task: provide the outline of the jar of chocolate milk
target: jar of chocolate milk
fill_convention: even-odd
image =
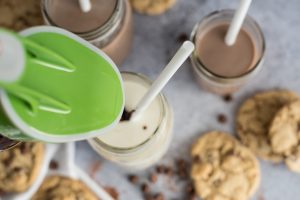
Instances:
[[[119,66],[127,56],[131,49],[133,32],[132,11],[128,0],[91,0],[92,9],[88,12],[81,11],[78,0],[42,0],[42,11],[45,23],[48,25],[56,26],[65,29],[74,33],[93,44],[102,50]]]
[[[207,16],[199,23],[194,28],[191,35],[191,39],[195,44],[195,50],[191,56],[193,70],[197,80],[201,87],[211,92],[222,94],[227,94],[235,92],[259,71],[263,63],[265,50],[265,41],[264,36],[258,24],[251,17],[247,16],[245,20],[234,45],[228,46],[225,44],[224,39],[234,14],[235,10],[222,10],[211,13]]]

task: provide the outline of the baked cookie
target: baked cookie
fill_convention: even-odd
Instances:
[[[260,176],[259,164],[255,157],[248,149],[244,147],[235,139],[226,133],[215,131],[207,133],[196,141],[198,142],[193,145],[191,153],[193,158],[191,176],[193,180],[196,191],[200,198],[207,200],[245,200],[252,196],[259,186]]]
[[[157,15],[161,14],[170,8],[175,4],[176,0],[130,0],[131,4],[135,11],[139,12],[140,13],[152,15]]]
[[[4,192],[22,192],[32,185],[36,178],[39,173],[42,161],[44,154],[44,148],[43,144],[39,143],[34,143],[24,142],[12,149],[4,151],[0,153],[0,190]]]
[[[37,192],[32,199],[33,200],[86,200],[98,200],[98,199],[82,182],[65,177],[59,176],[51,176],[46,178],[41,186]]]
[[[289,168],[293,171],[300,172],[300,143],[299,145],[300,139],[300,99],[287,105],[278,111],[273,120],[270,126],[269,133],[272,148],[274,152],[281,154],[286,158],[285,162]]]
[[[236,126],[237,132],[243,144],[250,148],[256,154],[262,158],[268,160],[272,161],[277,163],[283,161],[283,156],[277,153],[272,150],[270,140],[268,136],[269,126],[273,118],[277,112],[279,110],[285,105],[291,102],[298,100],[299,96],[292,92],[285,90],[280,90],[276,91],[270,91],[259,93],[251,97],[243,103],[238,112],[237,117],[237,122]]]
[[[1,0],[0,3],[0,11],[1,15],[0,20],[0,26],[4,27],[18,31],[32,26],[39,25],[43,24],[43,20],[41,12],[40,4],[40,0]]]

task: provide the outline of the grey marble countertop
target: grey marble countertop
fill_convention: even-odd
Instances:
[[[300,93],[300,0],[254,0],[250,9],[250,15],[257,20],[265,33],[267,48],[264,67],[261,73],[251,82],[234,95],[234,100],[229,103],[224,102],[221,97],[201,90],[195,83],[189,62],[185,63],[165,88],[164,93],[174,109],[175,119],[174,136],[169,150],[160,163],[172,163],[176,158],[181,157],[188,159],[190,146],[197,137],[207,130],[223,130],[234,134],[234,114],[243,98],[259,90],[277,88],[287,88]],[[233,8],[238,4],[238,0],[178,0],[176,5],[168,12],[159,16],[149,16],[134,14],[134,21],[135,28],[134,37],[134,46],[132,52],[121,69],[128,71],[141,72],[152,78],[156,77],[170,58],[180,45],[177,40],[178,36],[184,33],[189,35],[195,23],[208,13],[218,9]],[[126,177],[128,172],[113,164],[100,158],[89,146],[86,142],[78,142],[77,148],[76,162],[84,169],[89,170],[95,161],[101,161],[101,167],[95,175],[95,179],[103,185],[116,187],[119,193],[119,200],[139,200],[143,198],[139,188],[129,183]],[[260,160],[260,164],[262,175],[260,188],[253,199],[258,200],[293,200],[300,199],[300,174],[291,173],[284,165],[276,165]],[[166,195],[166,199],[172,199],[185,200],[182,191],[182,182],[174,182],[176,190],[172,191],[168,186],[166,178],[159,178],[158,182],[151,189],[155,191],[161,191]],[[217,122],[216,117],[220,113],[224,113],[228,119],[228,123],[222,124]],[[138,173],[142,180],[146,180],[149,170]]]

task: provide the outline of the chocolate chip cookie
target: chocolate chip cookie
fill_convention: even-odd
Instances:
[[[42,161],[44,154],[44,148],[43,144],[39,143],[34,143],[24,142],[12,149],[4,151],[0,153],[0,190],[4,192],[22,192],[29,188],[35,180],[39,173]]]
[[[40,6],[40,0],[1,0],[0,3],[0,11],[1,15],[0,20],[0,26],[4,27],[18,31],[32,26],[39,25],[43,24],[43,21]]]
[[[130,0],[131,4],[135,11],[139,12],[140,13],[152,15],[158,15],[163,13],[170,8],[175,4],[176,0]]]
[[[237,132],[243,144],[250,148],[256,154],[262,158],[268,160],[275,162],[280,162],[284,159],[281,154],[273,151],[268,133],[270,124],[277,111],[281,109],[283,106],[299,99],[298,95],[292,92],[285,90],[270,91],[259,93],[251,97],[244,102],[240,108],[237,115],[237,122],[236,126]]]
[[[98,199],[82,182],[65,177],[61,176],[49,176],[51,177],[47,177],[37,192],[32,199],[33,200],[86,200],[98,200]]]
[[[257,190],[260,180],[260,171],[258,162],[253,154],[248,149],[244,147],[235,139],[226,133],[215,131],[214,132],[210,132],[199,138],[193,146],[191,152],[193,160],[191,175],[195,186],[196,191],[200,198],[207,200],[247,200]]]
[[[288,166],[290,170],[300,173],[300,114],[300,100],[298,100],[289,104],[285,106],[277,112],[270,126],[269,133],[271,144],[273,151],[284,156],[286,165]]]

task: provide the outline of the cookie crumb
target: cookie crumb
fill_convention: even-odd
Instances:
[[[233,98],[231,94],[227,94],[223,96],[223,100],[228,103],[232,101],[233,99]]]
[[[129,174],[128,179],[132,184],[136,184],[138,181],[138,177],[135,175],[130,175]]]
[[[185,33],[181,33],[177,38],[177,42],[181,43],[187,40],[188,40],[188,35]]]
[[[146,130],[147,128],[147,126],[143,126],[143,130]]]
[[[109,193],[115,200],[118,200],[119,194],[119,193],[116,189],[116,188],[108,186],[103,188],[105,189],[105,191]]]
[[[51,160],[50,165],[49,163],[49,168],[52,170],[57,170],[59,167],[59,165],[57,161],[55,160]]]
[[[149,177],[149,181],[152,183],[156,183],[158,178],[156,174],[152,173],[151,173]]]
[[[90,168],[90,173],[89,173],[92,178],[95,179],[97,172],[101,169],[102,163],[100,161],[96,161],[93,163],[92,164]]]
[[[217,119],[219,123],[223,124],[227,122],[227,117],[223,114],[218,114]]]
[[[141,185],[141,189],[143,193],[149,193],[150,191],[150,186],[149,188],[148,184],[144,183]]]

